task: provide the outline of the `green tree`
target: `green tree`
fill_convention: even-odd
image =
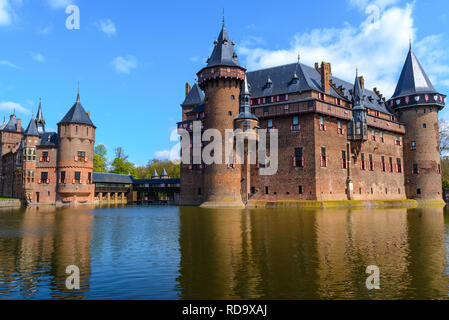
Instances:
[[[119,147],[115,149],[116,157],[111,164],[111,168],[110,173],[113,173],[127,175],[131,175],[135,178],[137,176],[137,172],[136,168],[134,164],[127,160],[128,156],[124,154],[124,149],[121,147]]]
[[[94,152],[94,166],[93,171],[96,172],[107,172],[108,160],[106,157],[107,153],[107,149],[106,148],[103,144],[100,144],[95,147]]]

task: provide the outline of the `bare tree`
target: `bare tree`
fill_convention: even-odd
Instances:
[[[445,120],[441,119],[439,122],[439,130],[440,144],[441,154],[444,155],[448,153],[449,151],[449,123]]]
[[[128,159],[128,156],[126,155],[125,154],[124,148],[122,147],[117,147],[116,149],[115,147],[115,152],[116,158],[126,160]]]

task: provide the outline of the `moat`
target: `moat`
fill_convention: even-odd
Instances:
[[[204,209],[185,207],[116,206],[118,207],[55,209],[51,207],[0,211],[0,299],[449,299],[449,210],[440,208],[414,209],[308,210],[286,209]],[[69,264],[78,266],[81,273],[80,291],[70,291],[65,288],[66,268]],[[380,268],[380,290],[369,291],[366,287],[366,268],[373,264]]]

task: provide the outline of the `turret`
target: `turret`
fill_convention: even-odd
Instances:
[[[239,101],[240,89],[245,77],[245,69],[239,65],[238,58],[234,48],[235,44],[230,40],[223,21],[223,25],[217,40],[214,43],[214,48],[210,57],[207,62],[207,66],[198,73],[198,84],[205,92],[205,112],[206,116],[204,124],[205,129],[215,129],[220,131],[224,140],[225,137],[225,129],[233,130],[234,126],[234,119],[239,113]],[[203,178],[204,194],[204,201],[203,206],[222,204],[243,206],[241,195],[241,174],[238,165],[231,165],[226,164],[223,139],[222,144],[223,150],[221,164],[217,164],[207,165],[204,170]]]
[[[360,81],[361,79],[358,75],[357,71],[352,94],[353,99],[352,100],[353,105],[352,112],[352,120],[349,124],[348,131],[348,135],[350,140],[362,142],[366,141],[368,138],[367,115],[367,111],[364,105],[365,99],[364,89]]]
[[[406,125],[406,134],[404,138],[404,161],[406,192],[408,198],[428,200],[442,200],[441,164],[439,140],[438,112],[444,108],[446,96],[441,94],[436,91],[410,46],[406,60],[397,85],[395,92],[387,104],[398,113],[399,121]]]
[[[155,169],[151,177],[151,179],[159,179],[159,176],[157,170]]]
[[[43,116],[42,107],[42,103],[40,98],[39,105],[39,106],[36,118],[35,119],[36,124],[39,134],[43,134],[45,131],[45,124],[46,124],[45,120]]]
[[[37,156],[36,147],[40,139],[35,117],[33,116],[24,134],[24,138],[22,141],[23,170],[23,174],[24,194],[27,201],[31,203],[36,201],[33,187],[39,178],[36,173],[36,158]]]
[[[164,167],[162,174],[161,172],[161,177],[159,178],[164,179],[168,179],[169,177],[167,172]]]
[[[84,109],[80,101],[80,97],[78,92],[77,100],[73,106],[58,124],[58,138],[59,142],[58,155],[58,195],[59,201],[71,203],[82,202],[93,202],[94,190],[94,186],[92,182],[93,160],[95,140],[95,132],[96,128],[92,122],[89,115]]]

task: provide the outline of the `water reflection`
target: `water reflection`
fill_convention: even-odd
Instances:
[[[7,298],[14,298],[37,299],[44,297],[71,299],[84,298],[89,288],[90,262],[89,246],[91,237],[92,217],[83,210],[56,210],[51,207],[38,207],[19,211],[9,210],[0,212],[0,296]],[[66,289],[65,282],[68,275],[65,272],[68,265],[75,265],[79,267],[81,276],[80,291],[70,291]]]
[[[439,208],[414,209],[356,210],[295,210],[291,209],[247,210],[204,209],[183,207],[141,207],[110,206],[101,208],[57,209],[46,207],[23,210],[0,210],[0,299],[297,299],[447,299],[449,280],[449,215]],[[70,291],[65,288],[66,268],[69,264],[79,266],[81,273],[81,291]],[[364,272],[369,265],[379,266],[381,273],[381,290],[367,291],[365,284],[368,275]]]
[[[180,214],[181,274],[178,280],[182,298],[187,299],[382,299],[412,299],[447,298],[449,279],[447,273],[447,233],[445,229],[443,208],[410,210],[402,209],[372,210],[336,210],[302,211],[281,209],[275,210],[200,210],[192,208],[182,208]],[[377,265],[381,271],[381,291],[368,291],[365,285],[366,277],[365,270],[368,265]]]

